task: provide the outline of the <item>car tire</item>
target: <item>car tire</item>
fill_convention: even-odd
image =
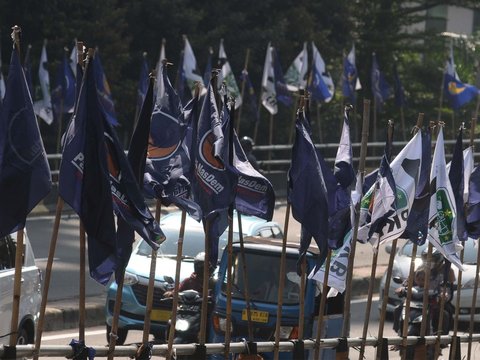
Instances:
[[[17,337],[17,341],[16,344],[19,345],[24,345],[33,343],[27,329],[23,326],[18,329]]]
[[[124,345],[125,342],[128,334],[128,329],[120,328],[118,328],[117,331],[117,336],[116,345]],[[107,343],[111,342],[110,341],[110,334],[112,329],[111,326],[107,325],[106,326],[106,335]]]

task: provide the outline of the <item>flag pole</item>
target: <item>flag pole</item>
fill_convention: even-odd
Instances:
[[[320,345],[322,333],[323,326],[323,321],[326,303],[328,283],[331,259],[331,250],[329,247],[327,257],[325,261],[325,270],[322,291],[319,309],[318,314],[317,326],[316,330],[315,351],[314,359],[319,359],[320,357],[319,350],[320,352]]]
[[[241,117],[242,109],[243,105],[239,107],[237,114],[237,123],[236,130],[237,134],[240,134],[240,129]],[[248,67],[250,54],[250,48],[247,48],[246,53],[244,65],[244,71],[246,72],[248,71]],[[244,77],[242,80],[241,88],[241,92],[242,104],[244,103],[245,99],[244,97],[246,80],[244,75]]]
[[[13,296],[11,324],[10,333],[11,331],[10,340],[10,346],[15,346],[17,342],[17,337],[19,312],[20,304],[21,289],[22,267],[22,258],[24,242],[24,228],[17,231],[17,239],[15,257],[14,285]],[[20,34],[21,30],[19,26],[16,25],[12,27],[12,35],[13,45],[17,50],[18,53],[20,53]]]
[[[372,303],[373,289],[375,282],[376,271],[378,262],[378,256],[380,241],[380,237],[376,243],[374,247],[372,261],[370,278],[368,292],[365,314],[362,336],[362,341],[359,354],[359,359],[363,359],[365,348],[365,340],[367,337],[368,328],[370,317]],[[393,140],[393,133],[394,125],[393,120],[389,120],[387,127],[387,144],[391,144]],[[392,156],[389,153],[388,157]],[[387,160],[390,161],[390,158]]]
[[[58,235],[61,214],[63,209],[64,201],[61,197],[57,197],[57,201],[55,218],[53,228],[50,244],[48,257],[46,267],[43,286],[41,306],[40,309],[36,335],[35,338],[35,344],[33,360],[38,360],[41,341],[44,323],[46,306],[47,301],[50,282],[54,256]]]
[[[350,253],[348,259],[348,264],[346,278],[346,284],[344,308],[344,317],[342,329],[342,337],[346,338],[349,334],[350,320],[350,312],[351,286],[357,237],[359,225],[360,205],[360,200],[355,207],[355,214],[354,223]],[[365,162],[369,132],[370,110],[370,99],[364,99],[363,109],[362,137],[358,172],[360,176],[360,181],[362,184],[365,176]],[[345,352],[342,359],[348,359],[348,346]],[[341,354],[338,350],[337,355]]]
[[[283,299],[284,282],[285,278],[286,258],[286,249],[288,230],[289,221],[290,213],[290,204],[291,203],[287,202],[284,227],[284,231],[282,245],[282,250],[280,260],[279,287],[278,285],[278,294],[277,315],[275,333],[274,359],[275,360],[279,359],[280,328],[282,315]]]
[[[389,290],[392,274],[394,259],[396,254],[397,244],[398,239],[394,239],[392,242],[392,247],[390,252],[389,261],[387,269],[386,279],[383,291],[382,302],[378,332],[378,339],[381,341],[383,338],[384,327],[386,316],[386,309],[387,307]],[[416,134],[422,127],[424,117],[424,113],[419,113],[416,124],[412,131],[413,134]],[[384,356],[382,347],[377,347],[377,352],[376,359],[379,360],[383,358]],[[415,256],[412,256],[412,260],[410,268],[410,274],[409,278],[411,278],[413,272],[412,267],[415,263]],[[416,253],[417,244],[415,242],[413,245],[413,253],[417,254]],[[407,289],[411,294],[411,286]],[[407,297],[412,296],[407,294]]]
[[[86,280],[85,276],[86,264],[86,242],[85,229],[82,221],[80,221],[79,233],[80,247],[80,263],[79,292],[79,341],[85,341],[85,315],[86,317],[85,308],[85,299],[86,291],[85,284]]]

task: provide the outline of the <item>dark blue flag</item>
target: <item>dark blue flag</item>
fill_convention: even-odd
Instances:
[[[322,259],[319,261],[321,265],[326,257],[328,241],[328,223],[329,211],[327,190],[321,165],[314,145],[310,136],[310,127],[303,111],[297,111],[295,143],[292,148],[292,160],[288,175],[288,200],[292,207],[292,214],[294,218],[302,224],[302,233],[299,252],[300,259],[305,256],[307,249],[310,246],[312,235],[320,251],[320,255]]]
[[[84,225],[88,238],[89,264],[91,277],[104,285],[108,282],[113,272],[120,272],[128,261],[133,240],[117,236],[114,222],[113,211],[122,218],[154,248],[158,248],[158,243],[163,240],[164,236],[145,204],[130,164],[120,144],[113,128],[108,121],[100,102],[95,84],[95,68],[88,57],[75,113],[70,123],[65,139],[59,178],[59,194],[78,214]]]
[[[460,241],[466,241],[468,237],[466,229],[464,205],[464,168],[463,145],[463,125],[459,130],[450,165],[449,178],[454,196],[455,199],[456,209],[457,235]]]
[[[357,81],[358,76],[355,61],[355,50],[354,45],[350,52],[344,59],[343,65],[342,82],[342,88],[343,96],[349,99],[354,104],[356,100],[356,92],[355,94]]]
[[[480,236],[480,166],[477,166],[472,173],[470,177],[469,183],[469,187],[468,202],[466,208],[466,219],[468,236],[477,240]]]
[[[118,121],[116,116],[114,103],[110,87],[103,69],[98,51],[95,54],[93,61],[93,65],[95,68],[95,82],[99,100],[105,114],[109,123],[115,126],[119,125]]]
[[[475,86],[464,83],[447,73],[444,73],[444,92],[448,100],[454,109],[458,109],[469,102],[476,98],[480,91]]]
[[[138,85],[137,92],[137,114],[139,114],[142,108],[149,84],[149,68],[146,56],[146,53],[144,53],[142,59],[141,65]]]
[[[58,121],[65,113],[72,113],[75,102],[75,92],[76,80],[71,67],[68,61],[66,54],[65,53],[63,59],[57,69],[55,84],[56,84],[52,92],[52,104],[55,117]]]
[[[0,237],[4,236],[24,228],[27,216],[31,211],[51,190],[51,174],[34,111],[30,94],[16,48],[12,53],[9,71],[6,86],[6,92],[0,118]]]
[[[371,87],[373,96],[376,101],[377,108],[381,108],[384,102],[387,100],[390,95],[390,87],[388,83],[387,83],[383,74],[380,70],[378,64],[375,53],[373,53],[372,56],[371,81]]]
[[[275,80],[275,88],[277,100],[282,103],[286,106],[291,106],[292,101],[287,85],[285,81],[283,72],[281,66],[280,60],[277,52],[275,48],[273,48],[273,65]]]
[[[243,69],[241,75],[241,79],[245,84],[247,95],[249,102],[251,112],[253,116],[252,119],[254,120],[251,122],[257,122],[259,119],[259,113],[258,100],[255,94],[255,90],[254,89],[247,70]]]
[[[208,223],[208,238],[210,242],[210,249],[209,260],[212,265],[216,265],[218,257],[218,239],[226,229],[228,224],[227,217],[229,208],[235,200],[235,189],[237,185],[238,177],[236,170],[229,164],[228,147],[228,138],[230,122],[228,110],[225,108],[220,112],[215,101],[214,90],[210,82],[207,93],[204,99],[199,119],[196,140],[196,150],[194,159],[195,173],[195,181],[192,182],[196,201],[202,209],[204,225]]]
[[[185,211],[197,221],[201,221],[201,211],[199,206],[194,202],[193,198],[191,180],[192,182],[191,146],[190,131],[191,121],[195,121],[191,115],[196,111],[196,99],[191,102],[183,109],[179,97],[169,81],[165,67],[162,66],[160,71],[161,81],[163,81],[164,95],[155,106],[152,116],[149,141],[148,158],[144,183],[144,188],[148,195],[160,199],[164,205],[168,206],[173,203]]]
[[[395,103],[397,107],[402,107],[406,106],[406,102],[405,93],[403,86],[398,74],[396,63],[394,63],[393,67],[394,87]]]

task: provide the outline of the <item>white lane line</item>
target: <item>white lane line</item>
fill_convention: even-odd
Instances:
[[[42,336],[42,341],[48,341],[61,339],[74,338],[78,338],[78,332],[74,332],[76,333],[69,333],[61,334],[46,336]],[[105,329],[102,330],[86,331],[84,336],[92,336],[96,335],[105,334]]]

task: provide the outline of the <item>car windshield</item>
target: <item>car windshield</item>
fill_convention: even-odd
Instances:
[[[245,270],[247,275],[247,280],[249,296],[252,302],[259,302],[278,303],[279,272],[280,266],[280,257],[276,255],[271,255],[252,253],[245,254],[246,264]],[[283,295],[283,303],[286,305],[294,305],[299,303],[300,287],[300,279],[296,272],[296,258],[286,258],[286,272]],[[234,253],[232,273],[232,298],[245,299],[245,292],[244,269],[241,255]],[[225,274],[222,286],[222,290],[225,295],[227,284],[227,279]]]
[[[463,263],[468,264],[476,264],[477,258],[477,253],[478,249],[475,241],[470,239],[464,242],[464,258]],[[401,250],[401,254],[410,257],[412,256],[413,247],[413,243],[409,241],[403,246]],[[417,247],[416,257],[420,259],[422,252],[427,248],[428,242],[422,245]]]

